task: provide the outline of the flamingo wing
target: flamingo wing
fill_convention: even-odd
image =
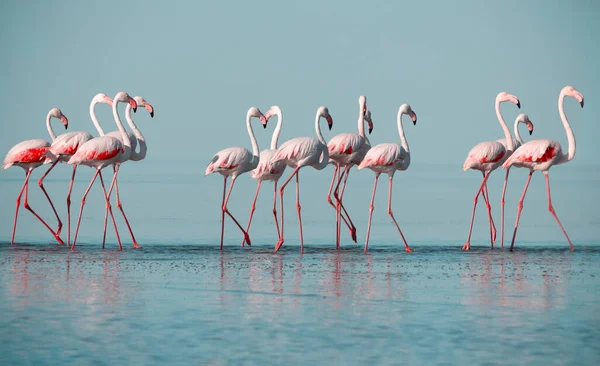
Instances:
[[[277,176],[282,174],[286,167],[284,163],[280,161],[273,163],[271,160],[276,150],[272,149],[268,149],[261,152],[259,162],[257,166],[251,173],[252,178],[257,179],[262,177],[273,176]]]
[[[561,146],[557,141],[551,140],[532,140],[524,144],[514,152],[511,156],[503,165],[503,167],[507,167],[515,163],[531,163],[538,164],[545,163],[557,158],[561,151]]]
[[[463,170],[467,170],[474,166],[478,166],[480,164],[491,163],[495,163],[501,160],[506,154],[506,150],[503,144],[497,141],[490,141],[484,142],[478,144],[471,149],[465,162],[463,165]]]
[[[406,158],[407,154],[400,144],[385,143],[384,144],[380,144],[373,147],[368,151],[358,168],[358,170],[369,167],[381,167],[392,166],[402,162]]]
[[[297,162],[312,157],[317,154],[320,156],[321,152],[319,148],[320,143],[318,139],[309,137],[298,137],[284,142],[275,152],[271,160],[272,163],[282,161]]]
[[[21,142],[12,147],[7,154],[3,162],[3,168],[6,169],[15,164],[20,163],[34,163],[43,161],[45,158],[45,154],[50,146],[48,141],[40,139],[33,139]]]
[[[237,147],[233,147],[222,150],[216,153],[207,167],[205,171],[205,175],[207,175],[216,172],[223,172],[235,169],[251,160],[252,155],[249,150],[245,148]]]
[[[343,133],[335,136],[329,141],[327,145],[330,156],[343,155],[348,155],[359,150],[364,146],[365,142],[364,138],[357,134],[347,133]]]
[[[51,154],[56,157],[63,155],[73,155],[78,149],[82,145],[93,138],[93,136],[86,132],[71,132],[60,135],[56,138],[49,149],[47,155]]]
[[[80,146],[68,162],[70,164],[79,164],[86,161],[105,161],[115,158],[119,153],[123,153],[123,145],[120,140],[109,136],[103,136],[101,137],[93,138]]]

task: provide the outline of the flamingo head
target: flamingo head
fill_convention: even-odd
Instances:
[[[373,124],[371,116],[371,111],[367,109],[365,113],[364,119],[367,121],[368,125],[368,133],[371,134],[373,129]]]
[[[582,93],[581,93],[572,86],[567,86],[562,89],[561,94],[565,96],[569,96],[577,100],[582,108],[584,107],[584,98]]]
[[[154,115],[154,109],[152,105],[146,101],[143,97],[137,96],[136,96],[132,99],[134,99],[138,107],[142,107],[146,109],[150,114],[150,115],[153,119]]]
[[[530,135],[533,133],[534,127],[533,123],[531,121],[528,116],[528,115],[522,113],[517,116],[517,121],[526,125],[528,129]]]
[[[118,92],[112,100],[116,103],[126,103],[130,104],[135,113],[137,110],[137,103],[134,98],[130,97],[126,92]]]
[[[49,113],[50,117],[54,117],[55,118],[60,119],[66,130],[68,127],[68,120],[67,118],[62,112],[59,108],[52,108]]]
[[[408,104],[405,103],[400,106],[399,111],[400,114],[405,114],[409,116],[413,122],[414,125],[416,125],[417,121],[417,117],[416,113],[412,110],[412,107]]]
[[[281,115],[281,110],[279,106],[273,105],[275,106],[271,106],[269,110],[264,114],[264,116],[267,121],[274,115]]]
[[[327,107],[323,106],[318,109],[318,115],[326,119],[326,122],[327,120],[329,130],[331,130],[333,125],[333,120],[331,116]]]
[[[517,96],[504,92],[502,92],[497,95],[496,100],[498,103],[507,102],[507,101],[516,104],[519,109],[521,108],[520,102]]]
[[[112,98],[108,97],[106,94],[102,93],[99,93],[95,95],[92,101],[93,104],[99,103],[103,103],[107,104],[112,107],[113,102]]]
[[[259,119],[263,126],[263,129],[267,127],[268,120],[265,116],[259,109],[255,107],[252,107],[248,110],[247,115],[249,117],[255,117]]]

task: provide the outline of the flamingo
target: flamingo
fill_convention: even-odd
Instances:
[[[367,116],[366,96],[360,96],[358,101],[359,103],[358,134],[352,133],[345,133],[339,134],[330,139],[327,146],[330,159],[334,164],[335,167],[331,184],[327,196],[328,201],[336,210],[336,249],[340,248],[341,211],[342,209],[348,218],[344,220],[349,229],[353,241],[356,242],[356,229],[345,208],[342,203],[342,199],[350,169],[353,165],[357,165],[361,163],[366,153],[371,147],[370,143],[365,134],[364,127],[364,120],[368,121],[369,135],[372,131],[373,125],[370,114]],[[337,181],[336,187],[334,191],[334,196],[337,202],[334,206],[331,197],[331,192],[339,170],[341,174]],[[338,189],[343,178],[343,182],[340,195]]]
[[[60,244],[64,244],[58,233],[53,231],[50,227],[31,207],[28,202],[28,183],[33,169],[43,165],[45,158],[45,154],[51,146],[50,142],[42,139],[31,139],[19,143],[11,148],[7,154],[3,162],[3,169],[7,169],[12,166],[18,166],[24,169],[26,173],[25,180],[16,200],[16,207],[12,233],[11,240],[11,245],[14,245],[14,240],[21,197],[25,191],[24,207],[32,213],[52,234]],[[46,125],[49,133],[53,141],[57,138],[51,126],[51,119],[54,118],[60,119],[66,129],[68,126],[68,119],[59,108],[53,108],[48,113],[46,119]],[[49,196],[42,186],[42,188],[56,216],[59,223],[59,232],[61,225],[60,219],[54,206]]]
[[[271,164],[282,162],[289,166],[294,168],[293,172],[280,188],[281,220],[281,230],[278,241],[274,249],[276,253],[284,243],[284,220],[283,197],[284,190],[287,185],[294,176],[296,177],[296,205],[298,216],[300,231],[300,238],[301,252],[303,252],[303,237],[301,213],[301,208],[299,200],[299,179],[298,174],[300,169],[305,166],[311,166],[318,170],[324,169],[328,164],[329,156],[326,142],[322,135],[319,123],[321,117],[325,118],[328,124],[330,131],[333,125],[333,120],[327,107],[322,106],[318,108],[315,120],[315,126],[317,138],[309,137],[301,137],[288,140],[279,147],[274,154],[271,160]]]
[[[513,139],[514,150],[518,149],[523,143],[524,143],[520,135],[518,128],[519,123],[523,123],[527,126],[530,136],[533,132],[534,126],[527,115],[522,113],[517,116],[514,125],[514,129],[515,139]],[[506,173],[501,199],[501,248],[505,247],[504,246],[504,239],[505,199],[505,195],[510,167],[506,169]],[[504,138],[496,140],[496,141],[501,143],[507,149],[506,139]]]
[[[369,209],[369,215],[365,246],[363,251],[367,252],[371,226],[372,215],[374,208],[374,201],[378,180],[381,173],[387,173],[389,177],[388,202],[388,213],[392,219],[404,243],[406,252],[412,252],[394,216],[391,206],[393,178],[396,171],[403,171],[407,170],[410,164],[410,150],[403,130],[402,119],[402,115],[409,115],[415,126],[417,121],[417,116],[409,104],[402,104],[399,108],[397,116],[397,125],[400,138],[402,144],[385,143],[379,144],[371,148],[366,154],[364,158],[358,167],[358,170],[368,168],[375,172],[375,178],[371,202]]]
[[[505,92],[501,92],[496,96],[495,107],[497,117],[505,135],[506,149],[502,143],[496,141],[482,142],[473,147],[470,151],[463,165],[463,170],[471,169],[481,171],[483,175],[483,180],[475,196],[474,201],[469,233],[467,241],[461,250],[470,250],[470,242],[472,231],[475,212],[479,194],[482,194],[488,210],[488,216],[490,223],[491,249],[495,240],[495,229],[491,213],[491,206],[489,203],[489,195],[486,182],[491,172],[500,166],[514,150],[514,145],[512,137],[508,128],[500,112],[500,103],[508,101],[514,103],[520,109],[520,100],[515,96]]]
[[[271,163],[271,159],[277,148],[278,139],[282,128],[282,113],[279,106],[271,106],[264,116],[267,122],[272,115],[277,115],[278,119],[278,122],[272,136],[270,148],[260,152],[260,159],[256,168],[251,173],[251,177],[258,181],[255,195],[252,204],[249,219],[246,230],[247,234],[250,228],[257,199],[262,181],[274,181],[273,213],[278,236],[280,235],[279,226],[277,217],[276,204],[278,180],[282,175],[286,167],[286,166],[283,162]],[[243,240],[241,245],[244,246],[245,240]]]
[[[116,203],[123,216],[129,231],[132,238],[134,248],[138,249],[140,247],[136,240],[131,228],[129,222],[123,209],[119,194],[118,182],[116,177],[118,174],[121,163],[128,160],[135,161],[139,161],[145,158],[147,151],[147,145],[144,137],[132,118],[131,112],[132,108],[131,104],[127,104],[125,113],[128,124],[133,132],[132,136],[128,131],[127,133],[131,146],[128,157],[125,153],[119,153],[117,161],[113,165],[114,175],[113,184],[109,187],[108,194],[109,201],[114,186],[116,190]],[[144,107],[150,114],[152,119],[154,115],[154,110],[153,106],[140,96],[136,96],[132,98],[136,101],[138,107]],[[104,248],[106,237],[106,232],[108,216],[108,206],[105,211],[104,228],[104,233],[102,246]],[[107,135],[121,140],[121,134],[119,130],[108,133]],[[140,145],[140,152],[135,152],[138,140]]]
[[[97,177],[99,176],[105,198],[106,204],[110,212],[119,245],[119,249],[122,249],[117,227],[106,190],[101,171],[104,168],[111,165],[119,159],[119,153],[123,153],[128,154],[127,150],[131,149],[130,141],[120,119],[117,108],[119,103],[129,103],[135,112],[137,108],[137,102],[125,92],[119,92],[113,99],[112,109],[115,122],[122,136],[122,140],[109,136],[103,136],[94,138],[79,146],[78,150],[73,155],[68,162],[68,164],[75,165],[85,165],[96,169],[96,170],[81,200],[81,204],[74,238],[71,249],[75,249],[78,233],[80,226],[83,211],[87,196]],[[116,177],[114,174],[112,186]]]
[[[570,250],[574,252],[574,247],[562,224],[557,216],[552,204],[548,171],[552,166],[566,163],[572,160],[575,156],[576,149],[575,138],[564,111],[564,100],[567,95],[577,100],[583,109],[584,103],[584,96],[572,86],[565,86],[561,91],[559,95],[558,104],[559,114],[567,135],[568,141],[568,150],[567,154],[562,153],[561,145],[557,141],[544,139],[529,141],[516,150],[512,156],[506,160],[502,166],[506,169],[510,168],[511,166],[528,168],[530,171],[522,194],[519,201],[517,214],[513,236],[510,249],[513,250],[516,235],[521,212],[523,208],[523,201],[529,185],[533,172],[537,170],[542,171],[545,177],[548,203],[548,208],[550,212],[554,217],[565,236],[570,246]]]
[[[42,176],[37,183],[48,197],[43,185],[43,181],[53,168],[60,162],[67,162],[77,150],[79,146],[93,138],[92,135],[86,132],[70,132],[58,136],[54,141],[46,153],[46,160],[43,164],[52,163],[49,168]],[[105,135],[99,123],[95,114],[95,106],[99,103],[105,103],[112,107],[112,99],[104,94],[99,92],[91,101],[89,110],[92,121],[100,135]],[[71,179],[66,200],[67,204],[68,236],[68,245],[71,245],[71,221],[70,208],[71,200],[70,198],[75,178],[77,165],[74,165]],[[62,223],[57,215],[59,225],[56,233],[60,234]]]
[[[217,152],[211,160],[205,171],[205,176],[214,173],[220,173],[224,178],[223,199],[221,208],[222,212],[221,219],[222,225],[220,249],[223,249],[225,214],[230,217],[243,233],[245,242],[251,245],[249,235],[230,212],[226,207],[236,179],[239,175],[248,172],[257,168],[259,161],[259,148],[251,124],[251,117],[257,117],[260,121],[265,129],[268,121],[261,111],[255,107],[251,107],[248,111],[246,117],[246,124],[252,147],[252,152],[245,148],[239,147],[232,147]],[[228,191],[226,195],[227,179],[231,176],[232,180]]]

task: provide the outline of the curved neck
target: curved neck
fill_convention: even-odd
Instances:
[[[118,113],[117,107],[119,103],[116,98],[115,100],[114,100],[112,108],[114,120],[121,134],[122,140],[124,146],[130,149],[131,148],[131,144],[128,136],[123,126]]]
[[[130,160],[138,161],[144,159],[146,155],[147,150],[147,146],[143,135],[136,125],[132,118],[132,107],[128,104],[126,107],[126,119],[129,126],[132,130],[138,142],[140,148],[139,152],[131,151],[131,155]]]
[[[52,140],[53,142],[56,138],[56,135],[53,130],[51,124],[51,119],[52,117],[50,111],[47,115],[46,119],[46,123],[47,129]]]
[[[104,136],[105,132],[104,131],[100,125],[95,113],[95,107],[98,102],[94,100],[91,101],[89,110],[90,116],[94,125],[100,136]]]
[[[365,121],[364,116],[364,102],[363,104],[362,101],[359,104],[359,110],[358,127],[359,135],[362,137],[370,144],[368,138],[365,133],[365,129],[364,127]]]
[[[507,126],[501,114],[500,109],[500,101],[496,99],[495,108],[497,117],[502,128],[504,132],[505,137],[507,146],[506,150],[511,152],[514,151],[514,144],[510,131]]]
[[[252,148],[253,155],[258,157],[260,153],[256,138],[255,137],[251,124],[251,115],[247,113],[246,121],[247,129],[251,140]]]
[[[323,145],[327,145],[327,143],[323,137],[321,131],[319,121],[320,123],[320,119],[321,115],[320,111],[317,111],[316,117],[315,120],[315,126],[316,134],[318,139]]]
[[[278,139],[281,131],[282,125],[282,115],[281,110],[277,112],[278,121],[275,129],[273,133],[271,142],[270,149],[274,150],[277,149]]]
[[[397,115],[397,122],[398,130],[402,146],[405,150],[407,152],[409,152],[409,146],[406,139],[403,128],[402,119],[402,115],[404,114],[400,108]]]
[[[573,159],[575,155],[576,151],[576,143],[574,135],[569,122],[568,121],[566,115],[564,111],[564,101],[565,95],[561,94],[559,97],[558,104],[559,114],[567,135],[568,141],[568,153],[566,157],[567,161],[569,161]]]
[[[514,132],[516,141],[518,141],[522,146],[524,143],[520,135],[519,130],[519,126],[520,120],[518,119],[516,120],[515,121],[514,128]]]

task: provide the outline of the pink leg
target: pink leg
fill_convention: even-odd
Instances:
[[[74,239],[71,248],[73,250],[75,249],[76,243],[77,238],[81,220],[83,210],[86,200],[86,198],[91,188],[97,177],[100,172],[100,170],[96,170],[96,171],[93,176],[92,179],[82,197],[79,215],[76,228]]]
[[[482,192],[482,195],[484,199],[486,205],[490,227],[490,229],[491,249],[493,249],[493,243],[495,242],[496,238],[496,230],[491,211],[491,207],[489,193],[488,188],[486,183]]]
[[[110,214],[112,221],[114,226],[115,232],[119,246],[119,250],[122,250],[122,246],[117,226],[112,209],[110,202],[110,197],[105,188],[105,186],[101,172],[100,171],[99,176],[103,192],[105,197],[106,205]],[[111,184],[111,188],[114,185],[118,174],[114,174],[113,177]],[[105,229],[104,236],[106,236],[106,227]]]
[[[222,201],[221,210],[222,216],[221,214],[222,231],[221,233],[220,250],[224,249],[223,248],[224,234],[224,226],[225,212],[222,208],[224,207],[226,194],[227,182],[228,176],[224,176],[224,184]]]
[[[343,212],[346,216],[348,220],[349,224],[350,234],[352,238],[352,239],[355,243],[357,242],[356,233],[356,228],[351,219],[342,201],[343,201],[343,197],[345,190],[346,185],[350,170],[350,166],[345,174],[343,183],[340,191],[339,198],[339,203]]]
[[[243,233],[245,240],[246,243],[251,247],[251,243],[249,235],[230,212],[227,208],[227,204],[233,188],[236,178],[234,177],[231,182],[229,190],[226,196],[224,204],[222,208],[223,211],[230,217]]]
[[[284,190],[287,185],[298,171],[301,167],[297,167],[288,178],[280,188],[280,193],[281,215],[281,233],[277,243],[276,242],[275,251],[276,253],[284,243],[284,205],[283,198]]]
[[[510,166],[506,169],[506,173],[503,188],[501,199],[501,248],[505,247],[503,246],[504,242],[505,222],[505,195],[509,173],[511,167]]]
[[[256,192],[252,203],[251,210],[249,217],[249,220],[247,225],[246,232],[249,233],[249,231],[253,216],[257,199],[260,189],[262,181],[260,179],[257,184]],[[245,242],[245,238],[240,245],[244,247]]]
[[[532,175],[534,171],[530,170],[526,183],[518,204],[518,209],[516,218],[514,231],[513,236],[511,243],[510,251],[512,251],[514,246],[517,231],[520,218],[521,212],[523,208],[523,203]]]
[[[336,178],[339,180],[340,178],[339,174],[340,172],[340,168],[338,164],[335,164],[335,167],[333,176],[330,185],[327,197],[327,200],[332,207],[337,211],[337,207],[336,206],[333,202],[331,198],[331,195]],[[350,231],[352,236],[352,228],[344,215],[341,215],[341,218]],[[336,231],[337,233],[337,226],[338,222],[337,220],[339,220],[336,215]],[[356,236],[356,230],[354,230],[354,234],[353,238],[357,237]],[[356,242],[355,238],[353,240]]]
[[[119,171],[120,165],[117,165],[115,168],[114,185],[116,193],[116,200],[117,206],[121,212],[125,221],[127,227],[129,231],[132,238],[133,246],[135,249],[139,249],[140,247],[133,233],[127,217],[122,206],[122,203],[120,199],[119,189],[118,184],[118,180],[117,176]],[[109,191],[108,196],[110,197],[111,192]]]
[[[475,212],[478,200],[478,196],[482,193],[483,190],[490,173],[488,172],[489,173],[485,173],[481,184],[475,196],[474,201],[472,214],[469,233],[467,241],[462,248],[462,250],[470,250],[470,242],[472,231],[474,219]]]
[[[399,232],[404,243],[406,252],[413,252],[413,251],[409,246],[393,214],[392,207],[391,209],[392,192],[393,180],[393,176],[390,176],[389,180],[389,184],[388,205],[388,213],[392,219],[396,227]]]
[[[60,235],[61,231],[63,225],[57,212],[48,194],[43,185],[43,181],[45,178],[54,167],[58,164],[60,160],[58,159],[53,163],[52,163],[48,170],[41,176],[38,182],[39,187],[40,187],[50,204],[57,219],[58,223],[58,227],[56,231],[56,235]]]
[[[574,247],[564,228],[559,219],[552,205],[549,180],[548,171],[544,171],[544,175],[546,180],[546,187],[548,199],[548,207],[550,212],[554,217],[559,225],[568,242],[569,242],[571,252],[572,251],[574,251]]]
[[[77,166],[78,165],[73,165],[73,171],[66,200],[67,205],[68,233],[68,243],[67,243],[70,247],[71,243],[71,219],[70,221],[71,214],[70,216],[71,195],[75,177]]]
[[[11,241],[11,245],[14,245],[14,239],[16,230],[18,214],[22,195],[27,185],[27,183],[31,174],[32,170],[28,170],[23,184],[18,196],[16,200],[16,207],[14,220],[12,234]]]
[[[274,183],[274,189],[273,208],[273,213],[277,232],[279,238],[280,235],[280,230],[277,215],[276,207],[277,193],[277,189],[278,183],[276,180]]]
[[[374,200],[376,192],[377,185],[380,173],[376,173],[375,178],[372,196],[371,202],[369,208],[369,214],[368,225],[367,229],[365,246],[364,251],[367,252],[368,250],[368,245],[370,234],[372,215],[374,208]]]
[[[107,224],[109,212],[109,208],[107,205],[105,208],[105,213],[103,229],[104,234],[103,235],[102,249],[106,248],[105,247],[107,228]],[[111,180],[111,184],[108,191],[109,202],[110,200],[110,196],[114,187],[114,183],[115,181],[114,177],[116,177],[117,171],[117,166],[113,164],[113,179]]]
[[[25,186],[25,190],[24,207],[29,211],[50,231],[57,241],[61,244],[65,244],[62,240],[57,233],[55,233],[45,221],[31,208],[28,202],[28,179],[27,178]]]
[[[299,173],[297,170],[296,175],[296,205],[298,217],[300,233],[300,237],[301,253],[303,253],[304,252],[303,247],[303,229],[302,225],[301,208],[299,200]]]

